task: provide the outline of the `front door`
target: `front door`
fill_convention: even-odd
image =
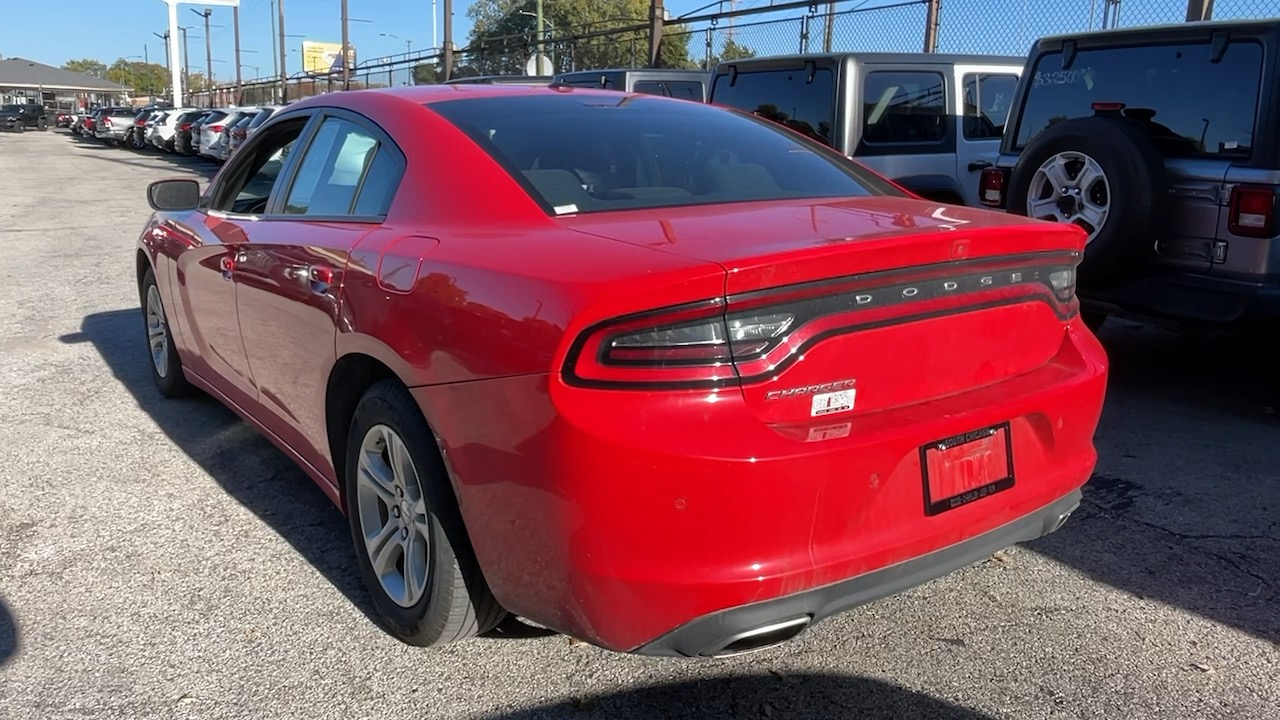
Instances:
[[[979,182],[982,170],[993,165],[998,156],[1003,134],[1019,79],[1020,72],[1006,66],[972,66],[958,65],[955,69],[957,86],[961,91],[957,93],[955,114],[960,124],[956,156],[956,177],[962,188],[964,204],[978,206]]]
[[[264,220],[251,227],[243,261],[237,265],[239,288],[237,299],[242,335],[263,411],[276,417],[273,425],[283,440],[326,477],[335,478],[326,430],[325,403],[328,380],[336,361],[335,346],[340,319],[343,279],[352,249],[370,232],[380,227],[404,168],[404,157],[367,119],[327,109],[318,116],[292,171],[278,191]]]

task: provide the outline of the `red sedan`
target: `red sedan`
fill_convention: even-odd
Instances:
[[[723,656],[775,645],[834,613],[898,592],[1059,528],[1075,508],[1096,461],[1093,439],[1106,388],[1105,352],[1080,320],[1074,290],[1085,234],[1077,227],[916,200],[847,159],[763,119],[697,103],[593,90],[456,85],[328,94],[291,105],[266,123],[201,193],[193,180],[162,180],[147,191],[154,213],[137,246],[137,275],[155,383],[167,397],[203,389],[234,409],[298,463],[347,515],[362,574],[387,630],[408,644],[436,645],[490,630],[510,614],[612,650],[652,655]]]

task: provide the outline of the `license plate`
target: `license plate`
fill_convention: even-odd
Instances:
[[[933,516],[1014,487],[1013,463],[1009,423],[998,425],[944,439],[924,446],[920,450],[926,515]]]

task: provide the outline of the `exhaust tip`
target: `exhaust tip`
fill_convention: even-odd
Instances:
[[[802,633],[809,625],[812,618],[807,615],[761,626],[732,636],[713,646],[714,650],[706,651],[702,654],[707,657],[724,658],[742,655],[762,650],[782,644],[793,639]]]

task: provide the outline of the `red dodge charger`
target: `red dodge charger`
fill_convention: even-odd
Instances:
[[[192,180],[163,180],[147,190],[154,213],[136,248],[137,275],[155,384],[166,397],[201,389],[233,408],[300,465],[347,515],[359,565],[385,629],[408,644],[435,645],[489,631],[513,615],[615,651],[668,656],[726,656],[779,644],[824,618],[948,573],[1009,545],[1051,533],[1067,521],[1096,462],[1093,439],[1105,392],[1106,354],[1079,318],[1074,282],[1086,235],[1078,227],[917,200],[848,159],[764,119],[695,102],[582,89],[455,85],[338,93],[298,102],[274,116],[203,190]]]

